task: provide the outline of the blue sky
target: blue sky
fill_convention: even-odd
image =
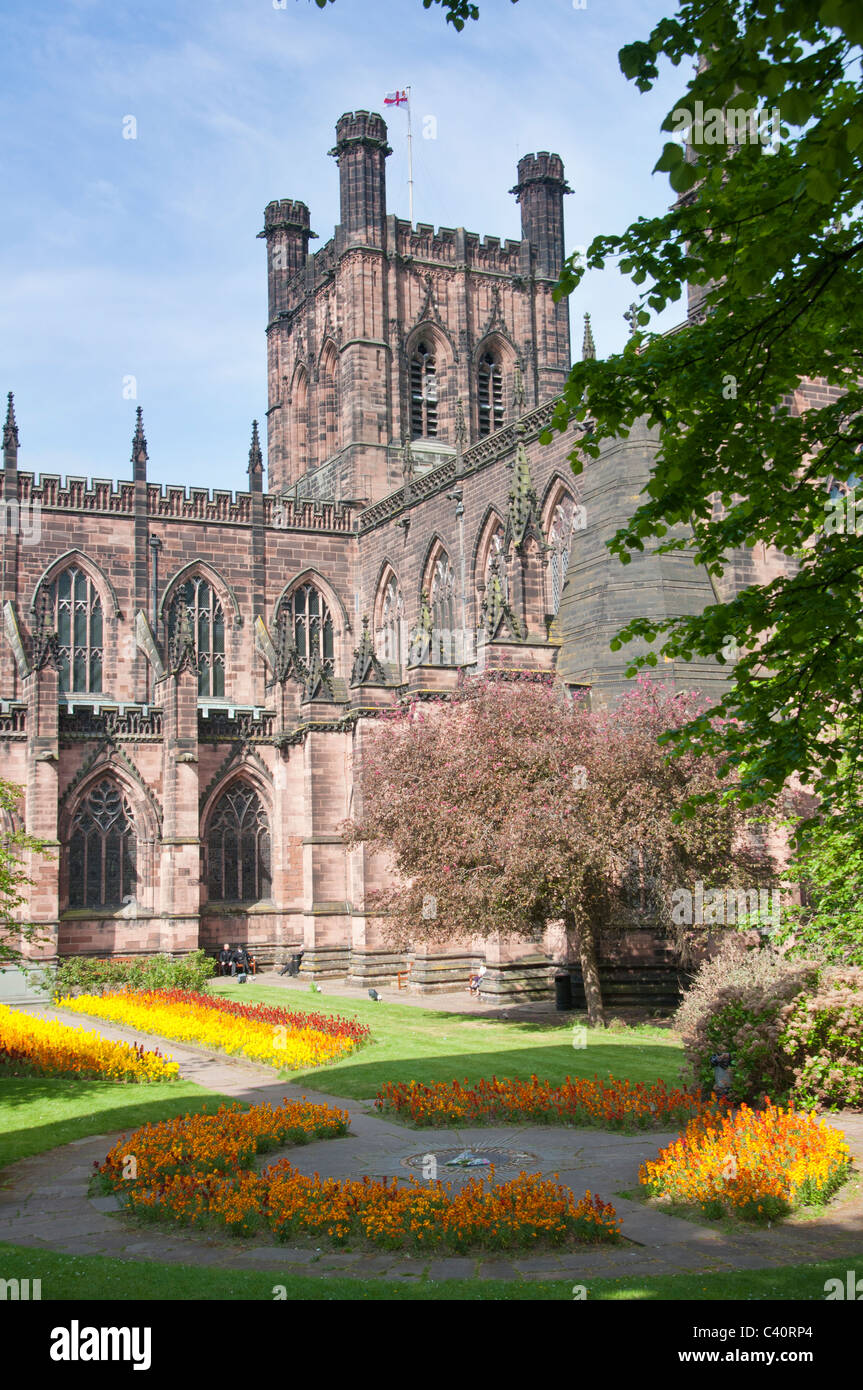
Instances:
[[[415,220],[504,237],[520,236],[519,209],[511,195],[519,156],[545,148],[561,153],[574,194],[566,199],[567,249],[664,209],[671,199],[666,176],[649,173],[663,145],[660,122],[690,76],[684,68],[666,74],[655,92],[642,96],[620,73],[616,53],[673,8],[670,0],[554,0],[480,0],[481,19],[459,34],[417,0],[338,0],[322,12],[311,0],[228,0],[110,3],[105,0],[68,0],[37,6],[4,2],[0,6],[4,61],[0,103],[3,209],[0,254],[0,391],[14,390],[22,445],[19,467],[28,471],[127,478],[136,404],[143,405],[153,481],[243,488],[251,419],[265,417],[265,245],[256,238],[268,200],[292,196],[306,201],[322,246],[338,218],[338,168],[328,156],[339,114],[359,107],[382,111],[385,91],[411,83],[414,121]],[[590,311],[600,353],[621,349],[627,330],[622,314],[635,292],[614,268],[587,277],[572,305],[575,350],[580,350],[583,312]],[[407,217],[405,122],[402,111],[389,114],[388,210]],[[426,114],[437,120],[437,139],[420,136]],[[123,123],[134,115],[138,138],[123,139]],[[123,398],[127,377],[137,380],[137,399]]]

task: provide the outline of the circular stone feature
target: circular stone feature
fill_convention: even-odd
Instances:
[[[403,1159],[402,1164],[408,1168],[422,1170],[431,1158],[436,1160],[439,1177],[449,1177],[462,1173],[474,1176],[488,1172],[492,1164],[497,1169],[519,1169],[541,1166],[536,1154],[507,1148],[475,1146],[458,1148],[449,1148],[441,1150],[429,1150]],[[478,1163],[452,1163],[466,1154],[482,1161]]]

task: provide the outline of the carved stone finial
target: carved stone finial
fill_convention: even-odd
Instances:
[[[3,444],[4,452],[17,452],[19,445],[19,437],[14,408],[14,396],[10,390],[7,397],[7,410],[3,434]]]
[[[252,431],[251,444],[249,452],[248,472],[250,476],[255,475],[262,476],[264,469],[263,460],[258,431],[258,421],[254,420],[252,426]]]
[[[403,478],[406,484],[410,484],[414,478],[415,472],[415,464],[409,439],[402,440],[402,472]]]
[[[361,685],[373,679],[383,682],[385,678],[384,669],[375,652],[373,639],[369,627],[369,617],[364,615],[362,625],[362,634],[359,647],[354,650],[354,660],[351,675],[351,686]]]
[[[516,363],[514,371],[514,380],[513,403],[516,419],[526,412],[526,397],[523,378],[520,365]]]
[[[31,665],[34,670],[40,671],[49,666],[58,671],[62,668],[62,657],[58,635],[54,628],[53,615],[53,607],[49,602],[48,594],[44,592],[41,597],[35,626],[32,639],[32,658]]]
[[[584,313],[584,334],[582,348],[582,360],[596,360],[596,350],[591,325],[589,313]]]
[[[308,661],[298,663],[303,674],[303,700],[307,701],[316,698],[325,690],[331,698],[333,694],[332,672],[328,664],[322,660],[320,645],[320,635],[317,629],[313,629],[310,635],[309,645],[310,649]]]
[[[142,407],[138,406],[136,412],[136,427],[132,446],[131,463],[136,464],[146,464],[148,457],[147,444],[143,428]]]

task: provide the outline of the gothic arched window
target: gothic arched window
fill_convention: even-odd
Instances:
[[[306,370],[300,366],[295,374],[292,395],[293,437],[294,457],[291,461],[292,476],[297,476],[307,471],[308,461],[308,380]]]
[[[438,393],[434,350],[431,344],[421,341],[412,354],[410,365],[411,415],[411,438],[433,438],[437,436],[438,419],[437,415]]]
[[[169,612],[168,631],[169,648],[173,648],[179,637],[184,616],[188,621],[188,626],[194,640],[198,677],[198,692],[199,696],[223,697],[225,693],[225,625],[222,607],[211,585],[200,576],[193,576],[177,588],[172,598]]]
[[[395,575],[391,574],[384,589],[381,610],[381,657],[384,661],[397,663],[401,661],[402,637],[402,630],[404,615],[404,608],[401,592]]]
[[[491,535],[485,565],[484,581],[487,589],[493,569],[500,578],[503,596],[507,596],[507,573],[503,558],[504,529],[502,524],[499,524]]]
[[[100,910],[117,910],[133,893],[137,878],[136,868],[137,846],[133,814],[126,796],[115,782],[106,778],[95,784],[79,805],[73,819],[68,850],[70,907]]]
[[[51,584],[47,592],[51,624],[58,637],[60,652],[59,688],[62,693],[101,693],[103,670],[103,614],[100,596],[90,577],[81,569],[71,566],[62,571]]]
[[[321,360],[319,376],[320,436],[320,450],[318,462],[322,462],[331,456],[339,448],[337,373],[337,358],[335,349],[329,344]]]
[[[271,893],[271,848],[268,818],[259,797],[252,787],[244,782],[236,782],[222,794],[214,807],[207,836],[208,880],[208,896],[210,901],[249,903],[269,898]]]
[[[298,657],[307,662],[311,654],[313,634],[317,634],[322,665],[332,670],[334,666],[334,626],[331,611],[321,591],[311,582],[306,582],[293,590],[283,603],[280,614],[281,621],[285,623],[295,645]]]
[[[479,435],[485,437],[501,428],[504,424],[503,377],[501,363],[495,354],[487,351],[479,361],[478,379]]]
[[[453,659],[453,643],[455,639],[455,581],[449,557],[442,551],[434,563],[430,592],[433,632],[432,663],[450,664]]]
[[[563,496],[553,511],[548,534],[548,542],[551,547],[550,562],[552,613],[557,614],[568,567],[573,530],[577,529],[582,513],[570,496]]]

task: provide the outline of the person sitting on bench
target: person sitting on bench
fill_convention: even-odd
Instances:
[[[231,974],[235,975],[239,974],[244,976],[248,974],[250,970],[250,961],[245,947],[239,944],[232,954]]]
[[[218,960],[219,974],[224,975],[231,972],[231,966],[233,957],[233,953],[228,943],[225,943],[222,950],[218,954]]]
[[[292,954],[290,961],[285,962],[279,973],[281,975],[289,975],[296,978],[299,974],[304,951],[300,951]]]
[[[471,995],[479,996],[483,978],[486,973],[486,967],[483,963],[476,973],[471,974],[469,981],[469,991]]]

